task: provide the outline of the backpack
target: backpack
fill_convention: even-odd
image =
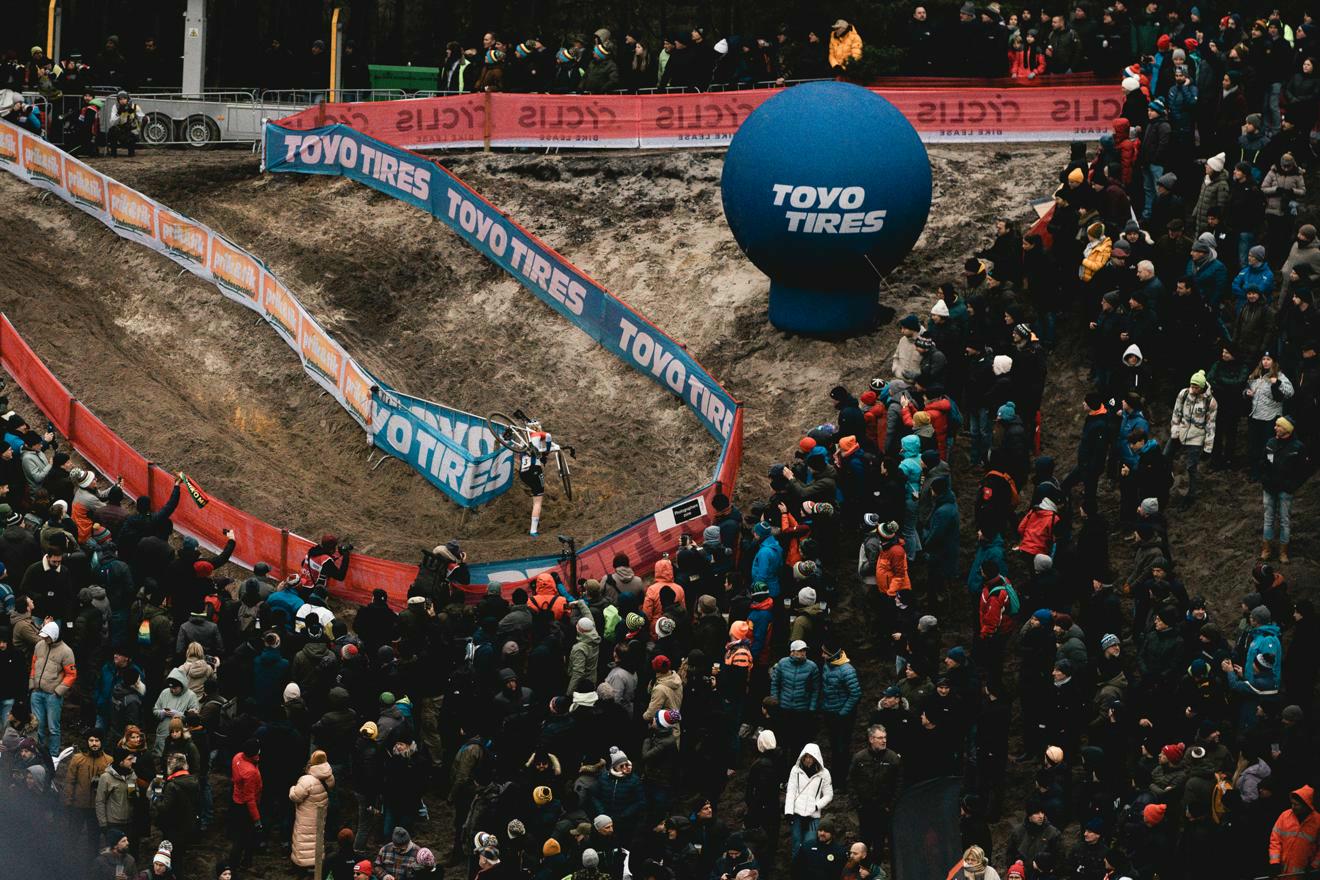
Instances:
[[[949,397],[950,409],[948,415],[948,436],[954,436],[959,432],[964,423],[963,417],[956,403],[951,396]]]
[[[991,594],[1001,590],[1007,594],[1007,604],[1009,616],[1015,616],[1019,613],[1021,606],[1020,597],[1011,583],[1005,579],[1004,583],[995,587],[990,590]]]

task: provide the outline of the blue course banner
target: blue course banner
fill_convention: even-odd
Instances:
[[[513,477],[512,453],[496,445],[484,425],[484,420],[470,414],[404,395],[380,385],[372,391],[372,445],[405,461],[462,507],[474,507],[489,501],[509,488]]]
[[[264,139],[265,168],[269,171],[343,175],[423,209],[448,224],[463,239],[510,274],[552,308],[615,355],[685,403],[723,447],[730,441],[736,402],[677,342],[655,327],[525,229],[519,226],[443,167],[402,149],[385,144],[341,124],[297,132],[267,123]]]

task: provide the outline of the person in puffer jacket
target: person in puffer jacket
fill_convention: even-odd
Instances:
[[[819,747],[816,743],[808,742],[802,748],[797,761],[789,774],[786,787],[784,815],[788,817],[791,843],[790,852],[793,858],[804,844],[815,840],[821,811],[833,801],[833,784],[830,772],[824,764]]]
[[[1018,524],[1020,539],[1018,544],[1014,549],[1026,555],[1029,561],[1039,554],[1053,556],[1055,541],[1055,530],[1060,521],[1057,505],[1051,498],[1044,497],[1038,505],[1027,512]]]
[[[815,723],[814,715],[819,709],[821,694],[821,674],[818,665],[807,658],[807,644],[799,640],[791,642],[789,655],[780,659],[772,668],[770,694],[778,702],[780,717],[778,733],[786,752],[790,754],[808,740]]]
[[[861,698],[861,686],[856,670],[844,650],[827,643],[822,649],[822,687],[821,706],[831,750],[831,759],[840,770],[837,781],[839,788],[846,788],[852,735],[855,724],[856,710]]]

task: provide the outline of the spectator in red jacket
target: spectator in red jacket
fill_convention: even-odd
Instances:
[[[997,685],[1001,679],[1006,646],[1015,626],[1013,616],[1012,585],[1001,573],[999,564],[993,560],[987,559],[980,566],[983,582],[979,605],[977,638],[974,644],[974,659],[986,680]]]
[[[264,830],[260,810],[262,791],[262,777],[258,765],[261,747],[258,740],[250,738],[233,758],[231,763],[232,799],[227,829],[231,844],[229,863],[240,868],[251,866],[259,837]]]

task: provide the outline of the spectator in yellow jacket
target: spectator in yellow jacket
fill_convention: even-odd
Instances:
[[[837,72],[847,67],[849,61],[861,58],[863,47],[863,42],[857,31],[846,20],[840,19],[833,24],[830,38],[828,55],[831,68]]]

